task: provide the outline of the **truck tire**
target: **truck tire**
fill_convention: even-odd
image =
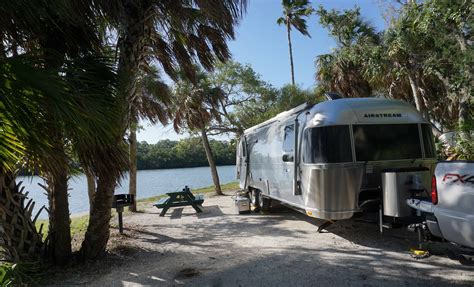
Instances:
[[[459,261],[462,265],[473,266],[474,266],[474,257],[462,255],[459,256]]]
[[[266,212],[269,211],[271,202],[271,199],[265,196],[264,196],[262,192],[259,192],[258,196],[258,200],[260,208],[260,211]]]
[[[260,191],[256,189],[251,189],[250,194],[250,199],[251,203],[254,208],[253,211],[258,212],[259,212],[261,208],[259,198]]]

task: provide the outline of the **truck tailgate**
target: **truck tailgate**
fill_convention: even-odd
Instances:
[[[435,170],[436,182],[438,197],[438,202],[433,208],[434,214],[438,221],[441,232],[444,238],[450,241],[466,246],[474,248],[474,162],[462,161],[454,161],[452,162],[442,162],[438,163]]]

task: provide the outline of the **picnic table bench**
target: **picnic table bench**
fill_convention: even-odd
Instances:
[[[153,205],[159,209],[162,208],[161,214],[159,215],[163,217],[165,215],[169,208],[173,207],[192,206],[198,213],[202,212],[202,204],[204,201],[204,195],[193,195],[190,190],[188,186],[184,186],[186,187],[181,191],[173,192],[166,193],[167,197],[161,199]]]

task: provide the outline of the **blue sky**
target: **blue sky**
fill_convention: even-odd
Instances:
[[[276,20],[282,13],[281,0],[250,0],[247,12],[236,30],[236,39],[228,43],[235,61],[251,65],[255,71],[261,75],[262,79],[276,87],[280,87],[290,82],[290,73],[287,38],[285,27],[276,24]],[[328,53],[336,46],[326,30],[321,27],[316,16],[312,15],[307,21],[311,38],[306,37],[293,30],[292,37],[295,72],[295,82],[303,88],[309,88],[315,86],[315,71],[314,60],[319,55]],[[313,8],[321,5],[327,9],[335,9],[339,10],[354,8],[356,5],[360,7],[362,16],[379,30],[385,29],[386,24],[382,15],[384,0],[369,0],[351,1],[347,0],[319,1],[312,0]],[[176,134],[171,127],[153,126],[146,122],[142,122],[144,129],[138,133],[138,140],[153,143],[163,139],[171,139],[175,140],[187,136]]]

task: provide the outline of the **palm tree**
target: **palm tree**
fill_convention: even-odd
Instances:
[[[397,72],[407,79],[409,83],[414,103],[417,110],[427,115],[427,108],[420,92],[420,83],[422,75],[422,61],[425,56],[421,54],[426,50],[427,43],[426,42],[427,39],[418,34],[416,29],[411,28],[413,24],[407,18],[403,17],[396,22],[394,26],[389,29],[386,34],[387,56],[390,60],[395,68],[394,71]]]
[[[206,128],[212,120],[221,121],[220,113],[221,101],[225,98],[223,92],[220,88],[212,87],[205,74],[200,71],[197,76],[197,84],[192,83],[184,77],[175,83],[174,96],[173,127],[177,133],[184,128],[190,131],[196,131],[200,133],[202,141],[206,154],[210,168],[216,194],[223,195],[220,185],[219,178],[213,154],[210,146]]]
[[[31,201],[27,204],[26,195],[15,181],[15,172],[26,156],[31,154],[43,152],[48,149],[49,141],[37,128],[37,122],[44,123],[39,115],[46,110],[40,103],[42,94],[38,85],[38,76],[41,80],[52,79],[45,75],[38,69],[34,69],[32,63],[25,56],[23,60],[17,57],[0,57],[0,107],[0,225],[2,229],[0,233],[0,246],[3,250],[2,254],[5,259],[14,262],[21,260],[34,261],[41,259],[41,253],[44,249],[45,245],[42,239],[41,231],[37,232],[31,212],[32,210]],[[52,93],[53,98],[58,94]]]
[[[111,75],[108,67],[102,65],[100,59],[75,59],[72,63],[67,61],[59,74],[56,69],[44,69],[45,65],[35,56],[31,59],[29,54],[24,54],[3,59],[0,66],[4,69],[0,81],[3,87],[0,91],[0,126],[2,142],[0,152],[2,165],[0,169],[0,210],[9,216],[0,217],[3,228],[1,235],[9,254],[16,254],[12,259],[40,259],[41,240],[31,241],[40,236],[35,233],[34,221],[31,217],[32,203],[26,204],[25,197],[14,181],[15,169],[27,164],[35,168],[48,179],[46,188],[50,202],[50,229],[47,249],[51,260],[58,264],[66,262],[70,257],[70,237],[67,186],[67,174],[65,179],[54,175],[64,174],[58,169],[68,169],[68,162],[64,163],[64,158],[70,155],[65,150],[74,150],[82,163],[90,162],[88,146],[95,142],[100,145],[111,126],[108,123],[113,114],[109,104],[111,100],[107,93],[112,88],[100,80]],[[53,123],[57,124],[57,129],[64,132],[63,137],[68,139],[67,147],[63,148],[63,152],[58,152],[55,139],[50,136],[50,128]],[[21,232],[23,241],[19,242],[14,237]],[[58,122],[50,122],[52,113]],[[18,230],[21,226],[25,230]],[[108,83],[116,81],[111,79]],[[19,220],[8,221],[15,218]],[[103,97],[97,97],[103,93]]]
[[[13,89],[18,93],[32,91],[41,96],[41,100],[31,97],[24,102],[19,98],[8,98],[10,91],[3,90],[2,101],[12,106],[12,102],[30,103],[17,110],[7,109],[6,113],[11,116],[9,123],[22,122],[23,127],[17,126],[14,133],[24,145],[29,162],[37,163],[41,173],[46,178],[49,201],[49,216],[50,216],[48,249],[53,262],[63,264],[69,260],[71,251],[70,224],[68,202],[68,186],[70,154],[69,147],[92,142],[103,142],[99,137],[108,132],[106,101],[97,95],[108,95],[109,78],[103,87],[102,75],[109,75],[111,66],[100,65],[104,62],[96,57],[101,47],[100,36],[93,21],[97,15],[88,1],[76,2],[71,1],[51,2],[37,2],[33,5],[27,1],[16,1],[3,4],[0,10],[2,17],[0,25],[2,47],[1,56],[16,61],[28,59],[35,59],[21,66],[24,70],[17,70],[15,80],[22,79],[25,75],[25,68],[29,67],[28,73],[30,80],[21,82]],[[29,136],[38,131],[42,132],[37,138]],[[31,105],[38,105],[41,109],[33,109]],[[29,110],[29,114],[25,116],[23,112]],[[31,122],[24,121],[31,118]]]
[[[177,79],[178,66],[182,69],[187,77],[194,81],[195,77],[194,63],[198,60],[204,68],[211,69],[214,65],[216,60],[226,60],[231,56],[225,41],[234,38],[234,28],[246,7],[246,0],[205,1],[187,0],[168,1],[148,0],[131,0],[109,1],[97,1],[97,6],[116,30],[118,37],[118,72],[120,79],[119,94],[123,116],[121,121],[117,122],[118,130],[115,135],[115,146],[123,145],[123,138],[126,130],[132,121],[134,112],[132,105],[140,95],[138,87],[139,77],[142,72],[146,70],[152,60],[156,60],[167,74],[173,79]],[[104,253],[110,233],[109,228],[111,213],[112,198],[116,183],[123,171],[115,169],[107,174],[96,173],[96,189],[87,231],[81,249],[81,253],[84,258],[96,258]],[[107,157],[100,156],[95,159],[95,166],[108,165]]]
[[[311,37],[307,29],[306,19],[302,18],[308,16],[314,11],[310,4],[309,0],[282,0],[283,12],[283,16],[277,19],[277,23],[280,25],[284,24],[286,26],[288,43],[291,75],[292,85],[295,85],[294,72],[293,55],[291,37],[291,31],[292,27],[299,31],[302,34],[306,36]]]
[[[369,82],[363,77],[361,66],[358,64],[346,58],[340,53],[335,53],[333,54],[321,55],[316,59],[317,70],[316,77],[321,87],[327,91],[335,92],[346,97],[366,97],[372,95],[372,88]]]
[[[377,47],[381,46],[381,41],[374,28],[360,17],[360,10],[357,8],[350,10],[344,10],[342,13],[335,10],[329,11],[320,6],[316,13],[319,17],[320,24],[329,30],[330,35],[336,40],[337,47],[332,53],[318,56],[316,62],[317,69],[316,73],[316,77],[320,84],[326,91],[337,92],[346,97],[364,97],[371,96],[373,91],[371,83],[367,80],[365,68],[368,66],[367,59],[374,57],[370,53]],[[380,70],[378,66],[372,70]],[[373,61],[379,64],[383,61]]]
[[[120,56],[119,65],[119,70],[125,80],[122,87],[128,102],[128,115],[130,162],[129,167],[130,181],[129,192],[136,195],[136,128],[138,124],[137,115],[141,112],[133,105],[140,96],[137,75],[146,71],[151,56],[157,58],[167,74],[173,78],[176,73],[176,67],[180,65],[186,72],[188,77],[193,77],[193,69],[190,59],[193,55],[198,54],[199,59],[204,66],[209,69],[214,63],[214,58],[211,51],[215,53],[216,58],[223,60],[230,56],[226,46],[220,44],[228,37],[232,38],[234,34],[232,24],[235,24],[245,6],[246,0],[237,0],[225,1],[209,5],[204,2],[190,3],[183,1],[164,5],[158,1],[130,1],[124,0],[117,3],[102,2],[102,7],[117,28],[120,36],[119,45]],[[171,27],[168,38],[156,31],[162,30],[158,27],[167,27],[167,23],[181,23],[179,27]],[[159,115],[148,115],[144,117],[154,122],[158,116],[158,121],[163,122]],[[137,206],[132,206],[130,210],[135,211]],[[184,39],[184,43],[180,42]]]
[[[407,4],[415,15],[402,15],[395,21],[391,25],[384,34],[376,33],[374,28],[360,17],[360,12],[358,8],[341,12],[334,10],[328,11],[321,7],[317,11],[322,26],[328,29],[330,33],[335,39],[338,46],[332,53],[319,56],[317,60],[317,78],[321,87],[327,91],[334,91],[339,92],[348,97],[357,97],[375,95],[380,95],[403,100],[414,104],[418,110],[424,112],[425,117],[444,125],[445,122],[452,122],[451,115],[447,114],[446,95],[446,90],[431,72],[437,69],[432,66],[433,60],[427,61],[427,56],[432,54],[432,42],[436,41],[427,33],[423,33],[414,23],[418,21],[419,7],[413,4]],[[433,124],[433,133],[440,133]],[[429,65],[425,65],[428,61]]]

